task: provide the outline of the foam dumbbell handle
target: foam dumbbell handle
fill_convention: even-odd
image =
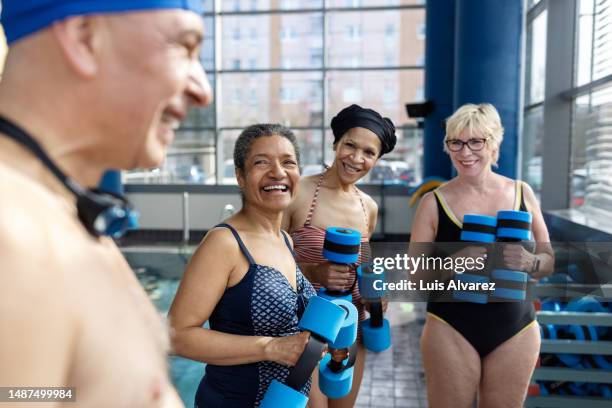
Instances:
[[[336,361],[331,358],[331,354],[327,354],[321,362],[319,370],[319,386],[322,392],[330,398],[334,399],[341,398],[349,394],[352,387],[354,368],[353,368],[356,361],[358,350],[356,342],[350,346],[348,358],[340,362]]]
[[[324,351],[326,343],[316,336],[311,335],[311,336],[303,352],[295,365],[290,369],[289,374],[285,382],[287,386],[295,390],[300,390],[306,383],[312,374],[313,371],[319,362]]]
[[[370,327],[375,328],[379,328],[383,326],[384,315],[383,312],[383,306],[381,301],[375,301],[370,303]]]
[[[358,347],[355,341],[348,349],[348,358],[340,362],[333,359],[331,359],[328,363],[330,370],[334,373],[338,373],[349,368],[353,367],[356,361],[358,351]]]

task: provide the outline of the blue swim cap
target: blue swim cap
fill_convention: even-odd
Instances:
[[[1,22],[4,28],[8,45],[22,38],[46,27],[54,22],[70,16],[93,14],[112,13],[141,10],[162,9],[181,9],[193,11],[202,15],[203,0],[2,0]]]

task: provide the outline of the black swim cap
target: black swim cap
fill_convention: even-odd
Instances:
[[[378,113],[371,109],[363,108],[354,104],[339,112],[331,121],[331,126],[334,137],[334,144],[336,144],[345,133],[352,128],[359,127],[368,129],[375,133],[380,139],[382,148],[380,156],[390,152],[394,149],[397,139],[395,133],[395,126],[389,118],[384,118]]]

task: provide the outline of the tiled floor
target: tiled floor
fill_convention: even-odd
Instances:
[[[397,303],[389,304],[389,309],[386,315],[392,326],[392,347],[381,353],[374,353],[368,352],[366,359],[366,367],[356,407],[361,408],[393,407],[400,408],[412,408],[427,407],[425,386],[419,351],[419,339],[422,329],[424,317],[424,305],[417,304]]]

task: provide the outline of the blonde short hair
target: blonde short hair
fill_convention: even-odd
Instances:
[[[494,156],[492,161],[492,165],[497,167],[497,162],[499,158],[499,148],[503,140],[504,129],[498,112],[493,105],[487,103],[483,103],[478,105],[472,104],[465,104],[455,111],[452,116],[447,119],[446,126],[446,134],[444,140],[444,152],[450,153],[446,145],[446,140],[457,138],[461,132],[468,128],[470,134],[477,134],[483,137],[489,137],[488,142],[490,146],[495,148]]]

